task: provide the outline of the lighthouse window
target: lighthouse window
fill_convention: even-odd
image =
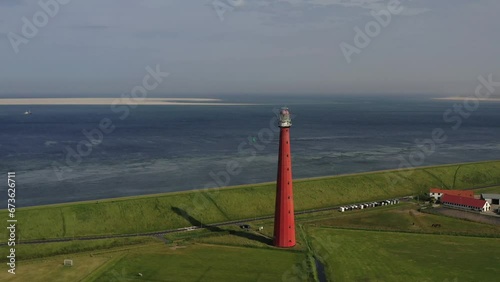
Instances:
[[[287,168],[287,171],[289,171],[289,168]]]
[[[289,154],[285,155],[288,157],[289,157]]]
[[[291,229],[291,226],[289,226],[289,229]]]
[[[290,199],[290,196],[288,196],[288,199]]]

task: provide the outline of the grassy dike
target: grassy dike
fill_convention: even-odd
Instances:
[[[217,189],[213,189],[113,199],[23,208],[16,211],[17,225],[17,237],[26,240],[57,238],[69,238],[83,236],[138,233],[190,226],[197,221],[204,224],[269,215],[274,213],[275,187],[274,182]],[[419,168],[408,170],[374,172],[330,177],[298,180],[294,181],[295,205],[297,211],[325,207],[342,204],[416,194],[428,191],[429,187],[437,187],[461,189],[500,184],[500,161],[484,162]],[[7,229],[0,229],[0,236],[7,239]],[[0,218],[7,218],[7,210],[0,210]],[[187,213],[190,217],[180,215],[179,211]]]

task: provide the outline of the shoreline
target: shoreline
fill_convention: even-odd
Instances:
[[[67,202],[42,205],[29,206],[20,208],[22,210],[57,207],[93,203],[100,202],[98,203],[112,202],[125,201],[133,199],[144,199],[156,197],[162,197],[183,194],[202,192],[208,192],[216,190],[223,190],[242,189],[248,187],[256,186],[275,185],[275,180],[270,182],[264,182],[236,185],[230,186],[193,189],[189,190],[158,193],[138,195],[107,198],[88,200]],[[312,181],[319,181],[328,179],[361,175],[385,173],[433,168],[441,167],[439,168],[461,165],[468,165],[499,162],[500,160],[485,160],[487,161],[471,162],[437,165],[421,166],[412,168],[394,169],[380,170],[356,173],[351,173],[336,175],[331,175],[314,177],[294,179],[294,183]],[[0,209],[0,212],[6,210],[8,209]]]

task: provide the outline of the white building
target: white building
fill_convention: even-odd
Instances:
[[[482,199],[486,201],[490,204],[495,205],[499,205],[500,203],[500,194],[481,194],[481,199]]]
[[[444,206],[451,207],[459,209],[467,210],[471,210],[481,212],[489,211],[491,207],[487,201],[483,200],[476,199],[450,195],[444,194],[441,199],[441,201]]]
[[[429,196],[437,201],[445,194],[450,195],[464,197],[470,198],[474,198],[474,192],[471,190],[451,190],[435,188],[431,188],[430,191]]]

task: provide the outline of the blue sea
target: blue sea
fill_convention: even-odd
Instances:
[[[32,115],[22,115],[27,109],[23,106],[0,106],[0,171],[6,179],[8,170],[16,172],[17,186],[16,200],[18,207],[56,203],[168,192],[203,188],[264,182],[275,180],[277,167],[278,134],[276,128],[276,110],[285,105],[289,107],[293,115],[291,138],[294,178],[316,177],[397,168],[412,156],[417,165],[434,165],[500,159],[500,103],[482,101],[476,110],[465,109],[460,113],[453,112],[453,105],[463,102],[434,100],[429,96],[404,97],[392,96],[228,96],[220,96],[224,102],[253,103],[249,106],[140,106],[130,110],[130,115],[123,120],[107,106],[31,106]],[[435,149],[416,161],[419,140],[431,139],[435,130],[441,130],[447,141],[436,143]],[[83,131],[97,130],[102,119],[110,121],[114,131],[102,134],[101,143],[89,143]],[[78,146],[86,151],[77,158],[67,158],[71,150],[78,151]],[[0,199],[3,203],[8,193],[1,192]]]

